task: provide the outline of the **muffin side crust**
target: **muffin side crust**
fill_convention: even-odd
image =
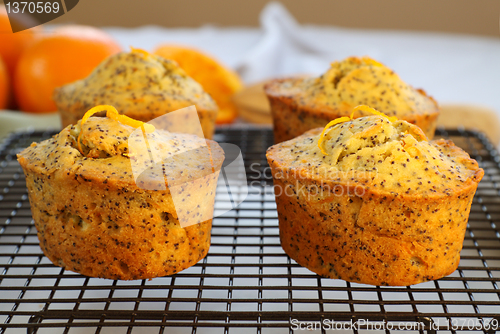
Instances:
[[[223,150],[214,142],[189,135],[157,132],[148,135],[151,149],[161,150],[164,154],[160,170],[164,175],[152,175],[156,170],[146,173],[144,178],[134,178],[131,162],[149,152],[130,152],[128,143],[131,133],[136,129],[107,118],[91,117],[84,125],[68,126],[52,138],[37,144],[33,144],[18,155],[18,159],[25,173],[32,212],[43,252],[54,264],[91,277],[132,280],[171,275],[193,265],[207,254],[210,244],[211,219],[182,228],[179,220],[181,216],[196,220],[201,215],[212,215],[218,174],[223,160]],[[172,190],[183,199],[182,204],[174,203]],[[83,153],[79,151],[77,141],[81,132],[81,146]]]
[[[272,171],[279,219],[281,244],[287,254],[301,265],[323,276],[376,285],[408,285],[441,278],[453,272],[457,267],[473,196],[484,172],[469,155],[449,141],[444,140],[428,141],[421,129],[405,121],[391,121],[381,116],[367,116],[335,125],[326,132],[321,140],[321,128],[310,131],[292,140],[275,145],[268,149],[267,158]]]

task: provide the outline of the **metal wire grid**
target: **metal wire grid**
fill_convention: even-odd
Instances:
[[[494,333],[496,321],[500,321],[500,171],[498,154],[481,134],[465,131],[439,131],[438,135],[451,138],[479,161],[486,172],[473,203],[459,269],[447,278],[407,287],[378,287],[322,278],[299,266],[284,253],[279,242],[278,223],[271,178],[264,152],[272,143],[272,131],[251,129],[236,130],[224,129],[215,135],[217,140],[236,144],[242,149],[250,190],[247,199],[236,209],[213,219],[212,244],[208,256],[194,266],[173,276],[139,281],[117,281],[85,277],[54,266],[41,252],[32,219],[22,171],[14,155],[32,142],[49,137],[51,132],[16,133],[10,136],[0,148],[0,333],[132,333],[291,333],[300,326],[309,326],[312,332],[325,333],[334,328],[344,328],[346,333],[355,333],[374,328],[385,321],[382,333],[395,332],[389,328],[410,328],[417,333],[430,332],[455,333],[478,328],[482,322],[492,325],[476,332]],[[215,210],[221,212],[228,207],[228,198],[217,196]]]

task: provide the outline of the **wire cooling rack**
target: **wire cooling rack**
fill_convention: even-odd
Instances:
[[[32,219],[23,173],[14,155],[32,142],[48,138],[52,132],[15,133],[0,145],[0,333],[239,333],[288,333],[309,332],[326,333],[334,329],[347,333],[361,333],[368,329],[377,329],[382,333],[393,332],[397,329],[409,329],[416,333],[457,333],[473,330],[480,333],[493,333],[500,325],[500,171],[498,154],[482,134],[465,131],[438,131],[438,136],[448,137],[471,154],[485,170],[485,176],[479,187],[473,203],[459,269],[449,276],[439,280],[406,287],[378,287],[323,278],[298,265],[283,252],[279,241],[278,222],[270,172],[265,157],[265,151],[272,143],[272,132],[267,129],[224,130],[216,134],[217,141],[235,143],[242,149],[250,189],[247,199],[235,210],[227,212],[213,221],[212,244],[208,255],[196,265],[173,276],[137,281],[117,281],[85,277],[54,266],[41,252]],[[229,204],[227,199],[217,196],[215,212],[224,212]]]

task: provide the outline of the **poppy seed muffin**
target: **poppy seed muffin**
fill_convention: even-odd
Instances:
[[[421,128],[401,120],[392,121],[382,115],[362,117],[328,127],[323,134],[320,129],[311,130],[296,138],[270,147],[266,153],[273,177],[278,213],[281,245],[287,254],[299,264],[322,276],[375,285],[404,286],[440,278],[450,274],[457,268],[473,196],[484,172],[468,154],[448,140],[428,141]]]
[[[207,254],[210,244],[210,234],[217,178],[224,158],[222,149],[217,143],[191,135],[173,133],[157,130],[147,135],[148,150],[133,150],[129,147],[131,135],[135,129],[111,118],[90,117],[83,125],[69,126],[53,137],[38,144],[34,143],[18,154],[18,160],[24,170],[31,208],[41,247],[44,253],[55,265],[92,277],[128,280],[143,279],[174,274],[195,264]],[[152,152],[162,152],[160,168],[146,168],[145,173],[135,176],[131,164]]]
[[[209,94],[204,91],[201,85],[188,76],[174,61],[165,59],[135,48],[132,52],[121,52],[106,59],[86,78],[55,89],[53,98],[60,113],[63,127],[77,123],[90,108],[99,105],[108,104],[112,105],[129,117],[145,122],[152,120],[165,114],[195,104],[205,137],[211,139],[215,129],[215,120],[219,108]]]
[[[369,105],[389,116],[394,116],[417,125],[424,131],[428,138],[432,139],[436,127],[439,109],[435,100],[426,94],[423,90],[414,88],[402,81],[394,71],[370,58],[349,57],[339,62],[333,62],[327,72],[318,77],[307,77],[280,79],[269,82],[265,87],[265,91],[270,103],[273,120],[275,143],[292,139],[311,129],[325,126],[330,120],[343,116],[347,116],[356,105]],[[356,116],[361,117],[368,115],[363,112]]]

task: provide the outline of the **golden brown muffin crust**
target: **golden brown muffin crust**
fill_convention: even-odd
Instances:
[[[392,122],[381,116],[369,116],[336,125],[326,133],[322,146],[324,153],[318,146],[321,129],[312,130],[295,139],[272,146],[266,153],[273,175],[280,228],[281,243],[286,253],[300,264],[323,276],[376,285],[409,285],[446,276],[457,268],[473,195],[484,172],[469,155],[449,141],[441,140],[428,142],[420,128],[403,121]]]
[[[273,159],[291,171],[299,171],[307,177],[324,181],[332,175],[335,181],[343,181],[344,176],[349,180],[354,176],[358,182],[363,182],[382,192],[396,192],[400,194],[420,194],[424,196],[440,195],[470,182],[474,183],[483,176],[475,160],[471,159],[468,154],[449,141],[443,140],[429,142],[420,128],[405,121],[400,120],[393,122],[382,116],[366,116],[352,121],[338,124],[325,133],[322,143],[323,152],[318,145],[320,129],[312,130],[298,140],[286,142],[273,149]]]
[[[435,100],[420,89],[416,89],[402,81],[394,71],[368,57],[350,57],[340,62],[334,62],[328,71],[319,77],[307,78],[290,78],[273,80],[264,87],[271,105],[276,142],[292,139],[308,130],[326,125],[330,120],[343,116],[347,116],[353,108],[359,105],[368,105],[390,116],[396,116],[421,127],[429,138],[433,137],[439,112],[438,106]],[[357,117],[367,116],[362,111]]]
[[[119,53],[108,58],[102,63],[86,78],[58,88],[54,91],[54,100],[61,114],[63,127],[75,123],[84,116],[86,111],[95,106],[105,104],[111,104],[128,116],[146,122],[172,111],[193,105],[196,106],[206,138],[211,138],[214,130],[214,124],[218,109],[217,105],[198,83],[191,78],[173,61],[165,59],[159,56],[139,51]]]
[[[130,152],[127,141],[135,129],[108,118],[91,117],[83,126],[83,131],[76,126],[69,126],[52,138],[38,144],[33,144],[18,155],[18,159],[25,173],[32,212],[42,249],[52,262],[67,269],[90,276],[117,279],[139,279],[170,275],[193,265],[207,254],[210,244],[211,217],[218,175],[223,159],[222,149],[214,142],[188,135],[157,132],[148,135],[151,150],[160,149],[164,155],[163,173],[168,177],[159,179],[158,175],[148,174],[141,185],[141,179],[134,180],[131,159],[137,159],[148,152]],[[201,216],[209,218],[199,223],[182,228],[179,219],[196,220]],[[76,141],[81,130],[81,141],[84,155],[80,153]],[[158,190],[148,190],[145,184],[156,186]],[[158,189],[161,184],[169,186],[165,190]]]

